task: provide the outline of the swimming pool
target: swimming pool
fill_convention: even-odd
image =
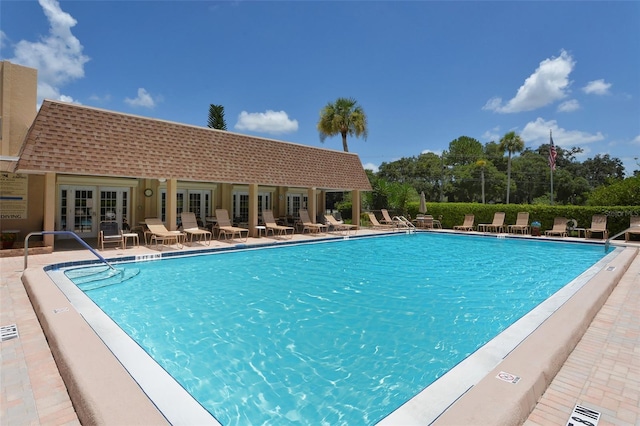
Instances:
[[[140,275],[123,283],[87,292],[96,302],[189,390],[224,424],[303,422],[335,424],[374,424],[605,255],[600,246],[447,235],[423,234],[372,238],[229,253],[134,265],[142,269]],[[186,339],[196,344],[187,351],[181,345]],[[199,279],[187,280],[186,269]],[[196,352],[212,363],[198,361]],[[160,285],[159,277],[168,279]]]

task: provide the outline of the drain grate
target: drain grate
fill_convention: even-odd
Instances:
[[[17,325],[15,324],[10,324],[12,325],[1,326],[0,329],[0,342],[2,342],[19,337],[18,332]]]
[[[583,406],[576,404],[571,414],[569,419],[566,424],[566,426],[597,426],[601,416],[601,413]]]

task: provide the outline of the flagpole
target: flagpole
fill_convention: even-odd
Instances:
[[[550,163],[550,191],[551,189],[550,196],[550,205],[554,205],[554,201],[553,178],[553,172],[554,168]],[[550,128],[550,144],[553,144],[552,135],[552,131]],[[552,149],[551,145],[550,147],[550,151]]]

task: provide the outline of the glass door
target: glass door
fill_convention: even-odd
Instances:
[[[125,223],[129,225],[129,188],[100,188],[100,205],[98,213],[99,221],[116,221],[121,229],[126,228]]]
[[[96,187],[86,187],[60,186],[60,204],[56,226],[58,230],[73,231],[81,237],[97,237],[97,227],[95,222],[96,216],[94,208],[94,195],[96,192]]]

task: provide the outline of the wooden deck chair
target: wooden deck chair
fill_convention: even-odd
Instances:
[[[390,216],[387,209],[381,209],[381,212],[383,217],[379,222],[382,224],[393,224],[394,222],[392,218]]]
[[[322,233],[327,231],[327,225],[312,222],[309,215],[307,210],[301,209],[299,212],[300,221],[302,225],[302,233],[308,232],[311,233]]]
[[[124,249],[124,239],[121,231],[117,222],[115,221],[102,221],[99,225],[99,229],[98,246],[100,250],[104,250],[104,243],[110,244],[109,243],[121,245]]]
[[[146,218],[145,222],[150,238],[149,243],[155,242],[157,248],[158,244],[165,245],[170,245],[174,242],[179,249],[183,248],[183,243],[185,239],[185,234],[180,231],[169,231],[159,218]],[[146,235],[145,240],[146,242]]]
[[[478,231],[485,232],[500,232],[500,231],[504,232],[504,226],[505,212],[494,212],[493,222],[490,224],[479,224],[477,227]]]
[[[194,236],[196,236],[198,241],[203,242],[207,245],[210,245],[212,234],[210,231],[199,228],[195,214],[196,213],[190,212],[182,212],[181,217],[183,230],[189,238],[190,245],[191,243],[192,245]]]
[[[630,241],[631,237],[631,235],[640,235],[640,216],[631,216],[630,219],[630,224],[629,228],[625,233],[625,241]]]
[[[474,226],[475,216],[472,214],[465,215],[465,216],[463,224],[461,225],[454,226],[454,230],[470,231],[474,230]]]
[[[555,217],[554,224],[552,229],[545,232],[545,236],[558,235],[562,237],[567,237],[567,227],[568,219],[561,217]]]
[[[378,221],[376,217],[372,212],[367,212],[371,225],[372,229],[395,229],[396,227],[395,225],[391,224],[383,224]]]
[[[530,232],[529,219],[529,212],[518,212],[516,223],[512,225],[508,225],[508,231],[511,233],[518,233],[527,234]]]
[[[608,239],[607,220],[607,215],[593,215],[592,219],[592,223],[590,228],[585,229],[585,238],[591,238],[593,233],[602,233],[602,239]]]
[[[344,232],[347,234],[354,230],[354,234],[357,233],[358,226],[356,225],[341,223],[336,220],[332,215],[325,215],[325,219],[328,226],[330,230],[332,229],[339,232]]]
[[[267,237],[270,231],[274,237],[277,236],[293,238],[295,231],[295,227],[286,226],[277,224],[271,210],[264,210],[262,214],[263,221],[265,225],[266,229],[265,233]]]
[[[218,231],[218,240],[223,236],[226,241],[228,235],[232,239],[234,239],[236,235],[242,240],[244,233],[244,241],[247,241],[249,232],[249,229],[245,228],[237,227],[233,226],[230,220],[228,212],[226,209],[216,209],[216,215]]]

